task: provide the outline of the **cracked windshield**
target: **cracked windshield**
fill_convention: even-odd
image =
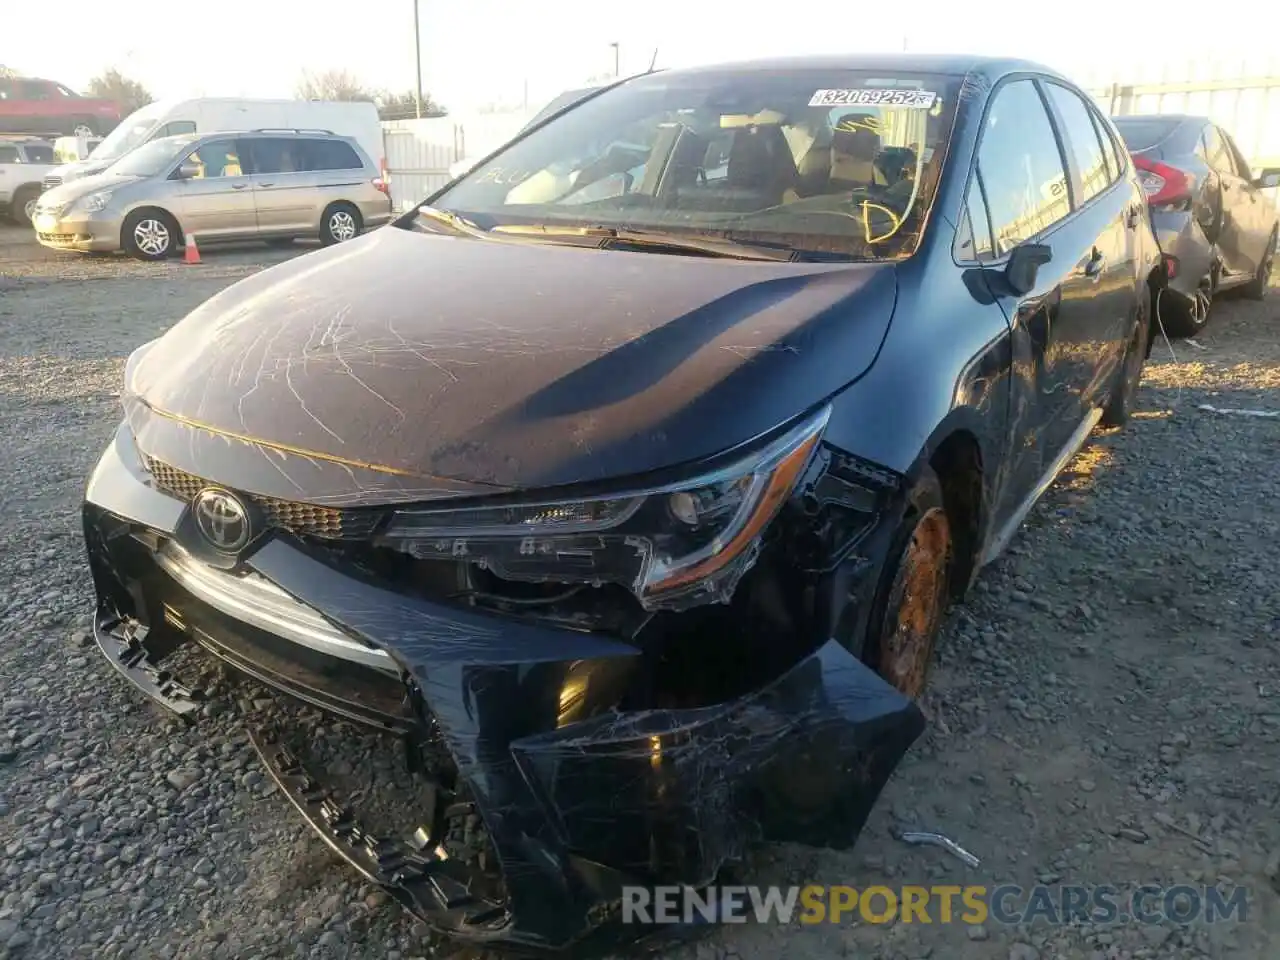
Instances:
[[[696,236],[850,259],[899,259],[914,252],[927,219],[954,119],[958,78],[911,73],[885,77],[855,71],[792,71],[760,77],[707,71],[672,80],[657,74],[599,94],[547,123],[476,169],[436,200],[434,205],[485,230],[548,240],[582,233],[582,228],[606,228],[668,237],[673,244]]]

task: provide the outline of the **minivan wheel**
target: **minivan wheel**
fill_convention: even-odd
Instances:
[[[941,484],[935,472],[927,465],[907,495],[907,509],[892,539],[888,559],[882,574],[861,658],[901,693],[914,700],[923,696],[934,659],[936,643],[949,601],[954,543],[949,516],[946,512]]]
[[[159,211],[140,211],[132,214],[127,218],[122,228],[122,246],[133,257],[144,260],[157,261],[165,259],[173,254],[178,244],[179,229],[174,219]]]
[[[350,204],[343,203],[330,205],[325,211],[321,221],[320,238],[322,245],[327,246],[353,239],[360,233],[362,226],[361,217],[357,209]]]

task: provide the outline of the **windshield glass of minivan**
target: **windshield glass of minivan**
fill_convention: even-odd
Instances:
[[[98,160],[109,160],[121,157],[146,141],[148,135],[155,126],[158,116],[158,111],[144,108],[132,114],[121,123],[93,149],[89,155],[89,159]]]
[[[152,141],[134,150],[108,168],[105,172],[113,175],[143,177],[155,176],[165,171],[197,138],[193,136],[176,136]]]
[[[960,76],[819,69],[773,72],[725,69],[640,77],[586,100],[513,144],[432,199],[432,205],[491,229],[509,225],[574,225],[714,236],[863,259],[900,259],[916,250],[934,195],[953,124]]]

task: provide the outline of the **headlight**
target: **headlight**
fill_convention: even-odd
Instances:
[[[86,195],[75,201],[72,205],[73,209],[91,213],[100,211],[106,208],[111,198],[111,191],[103,191]]]
[[[538,582],[617,583],[629,588],[646,609],[678,607],[713,593],[724,599],[754,560],[761,534],[791,493],[810,460],[831,412],[829,406],[810,416],[756,452],[725,467],[689,480],[607,497],[443,509],[397,511],[381,539],[384,544],[422,559],[460,560],[485,567],[504,579]]]

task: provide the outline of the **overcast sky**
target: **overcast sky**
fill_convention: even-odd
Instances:
[[[517,103],[526,95],[536,105],[594,75],[610,73],[617,41],[623,73],[643,71],[657,47],[659,67],[771,55],[884,51],[973,52],[1021,56],[1046,62],[1083,80],[1122,69],[1155,80],[1165,68],[1172,79],[1183,79],[1193,57],[1198,73],[1280,72],[1280,3],[1269,0],[1215,7],[1232,26],[1231,45],[1211,43],[1201,29],[1215,22],[1203,1],[1069,3],[993,0],[970,4],[932,0],[862,3],[851,0],[811,0],[801,3],[594,0],[420,0],[424,89],[457,113],[493,101]],[[301,71],[345,68],[371,87],[408,90],[414,83],[413,0],[343,3],[320,0],[263,0],[202,4],[155,0],[3,0],[0,64],[81,88],[90,77],[111,66],[143,82],[155,96],[292,96]],[[980,16],[961,17],[965,8],[981,11]]]

